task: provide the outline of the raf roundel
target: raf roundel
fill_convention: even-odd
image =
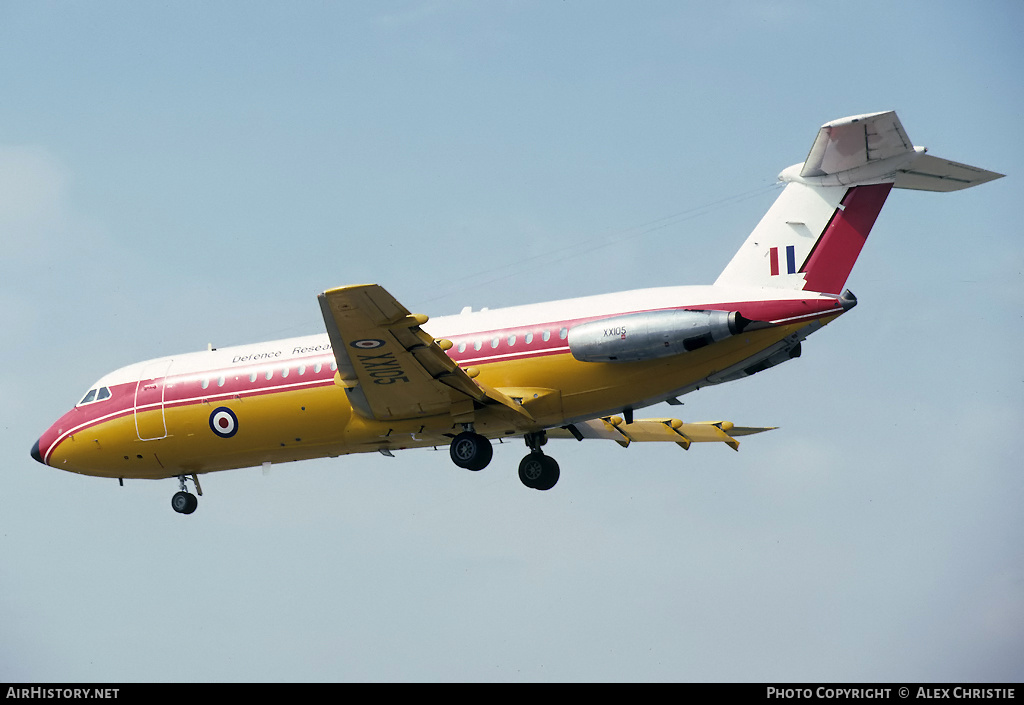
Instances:
[[[233,411],[226,407],[219,407],[212,412],[210,416],[209,423],[211,430],[217,435],[223,438],[229,438],[235,435],[238,429],[238,421]]]
[[[386,344],[385,340],[375,339],[361,339],[350,343],[350,346],[357,349],[370,350],[380,348]]]

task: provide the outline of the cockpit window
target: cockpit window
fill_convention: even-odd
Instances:
[[[108,388],[104,386],[104,387],[95,388],[88,391],[81,401],[79,402],[78,406],[84,405],[105,400],[111,397],[111,393]]]

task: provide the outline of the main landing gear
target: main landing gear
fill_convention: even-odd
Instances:
[[[541,448],[548,440],[548,434],[542,430],[536,433],[526,433],[523,438],[529,448],[529,453],[519,464],[519,480],[531,490],[550,490],[558,481],[559,470],[554,458],[548,457]],[[449,451],[455,464],[468,470],[482,470],[494,455],[494,450],[489,441],[473,430],[472,426],[467,424],[464,430],[453,439]]]
[[[171,503],[172,508],[177,512],[183,514],[190,514],[194,512],[198,505],[198,498],[194,495],[188,492],[186,488],[186,477],[182,475],[178,477],[180,490],[173,495]],[[197,494],[201,497],[202,491],[197,477],[194,473],[191,478],[196,487]]]
[[[559,466],[554,459],[544,454],[541,448],[547,441],[545,431],[525,434],[524,439],[531,451],[519,464],[519,478],[526,487],[543,491],[551,489],[558,481],[560,474]]]
[[[532,489],[543,490],[551,489],[558,481],[560,474],[559,466],[554,459],[544,454],[541,448],[548,441],[545,431],[525,434],[524,439],[531,452],[519,463],[519,478],[525,486]],[[479,471],[488,465],[493,455],[493,449],[489,440],[485,437],[475,432],[470,424],[466,424],[463,431],[454,437],[450,445],[450,455],[453,462],[459,467],[473,471]]]
[[[493,448],[487,438],[474,432],[471,426],[467,426],[465,431],[455,436],[450,445],[450,455],[453,462],[459,467],[473,471],[479,471],[488,465],[493,455]]]

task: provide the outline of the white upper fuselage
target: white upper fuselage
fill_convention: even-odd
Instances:
[[[434,337],[452,340],[455,345],[448,354],[461,364],[481,364],[529,353],[521,335],[516,344],[508,345],[509,336],[521,331],[546,327],[557,340],[562,328],[581,322],[632,313],[673,308],[708,308],[720,310],[738,310],[749,318],[776,323],[788,323],[801,317],[776,316],[770,305],[774,302],[812,301],[832,305],[836,297],[812,292],[763,288],[747,288],[700,285],[650,288],[494,309],[487,309],[431,318],[422,328]],[[144,371],[166,360],[174,375],[197,374],[231,368],[265,367],[291,360],[319,355],[327,366],[334,360],[327,333],[180,354],[131,364],[104,375],[92,388],[139,381]],[[559,345],[546,347],[551,352],[569,350],[563,337]],[[813,307],[805,318],[820,316],[820,309]],[[483,343],[478,352],[472,344],[478,340]],[[491,342],[496,338],[500,340],[500,347],[492,347]],[[769,315],[763,317],[756,314],[763,311]]]

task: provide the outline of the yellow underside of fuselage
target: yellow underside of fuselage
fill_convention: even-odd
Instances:
[[[363,452],[446,445],[463,428],[450,414],[394,422],[370,420],[353,413],[344,389],[331,383],[314,388],[238,397],[214,403],[202,401],[122,416],[87,428],[63,440],[47,460],[51,466],[93,476],[152,479]],[[747,359],[807,325],[803,323],[744,333],[693,352],[650,361],[626,363],[583,363],[566,353],[479,365],[479,382],[522,400],[533,421],[498,404],[475,411],[474,430],[493,439],[564,424],[566,419],[590,418],[691,385]],[[211,432],[210,417],[215,407],[229,407],[237,418],[238,431],[228,439]],[[141,441],[139,437],[142,427],[148,430],[140,435],[164,437]]]

